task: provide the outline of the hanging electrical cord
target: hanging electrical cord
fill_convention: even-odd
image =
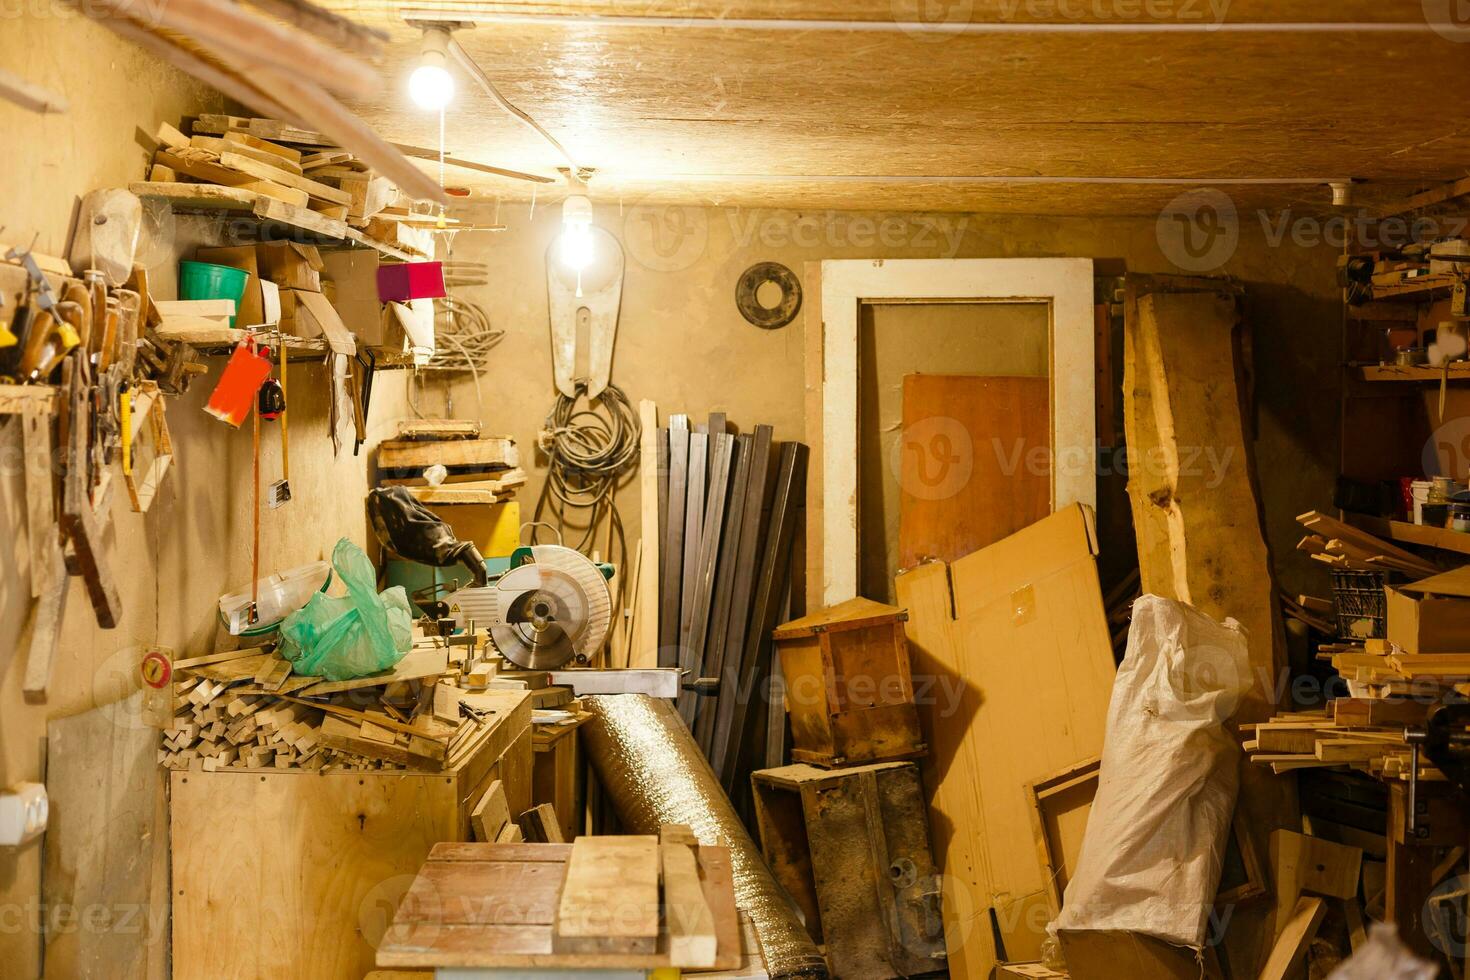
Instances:
[[[615,501],[616,490],[627,479],[638,456],[641,436],[641,423],[624,391],[610,383],[594,401],[587,398],[585,382],[578,382],[575,396],[558,395],[537,442],[549,459],[548,472],[532,518],[535,523],[560,529],[560,536],[567,538],[568,511],[583,513],[577,524],[584,531],[580,540],[572,546],[586,554],[595,547],[598,528],[606,521],[608,530],[606,553],[601,558],[621,568],[626,566],[628,554],[621,516]],[[622,604],[626,591],[626,580],[620,577],[617,600]],[[532,544],[538,543],[537,527],[532,525]],[[543,522],[543,513],[549,513],[552,522]]]
[[[478,416],[485,416],[480,384],[480,368],[487,367],[491,350],[504,337],[504,331],[494,329],[488,315],[480,305],[455,294],[455,289],[486,285],[489,279],[488,265],[480,262],[453,259],[455,232],[445,234],[446,254],[442,264],[446,295],[435,302],[435,352],[425,365],[414,371],[412,377],[415,390],[411,391],[410,406],[418,417],[423,417],[417,406],[417,387],[421,382],[420,371],[467,372],[471,374],[477,401]]]

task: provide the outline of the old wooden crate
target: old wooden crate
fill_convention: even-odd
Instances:
[[[829,767],[922,756],[926,750],[917,719],[905,629],[906,611],[859,597],[778,627],[773,633],[786,685],[785,702],[792,726],[792,759]]]
[[[472,840],[469,814],[493,779],[502,781],[512,813],[529,808],[532,764],[531,699],[525,691],[493,691],[476,698],[501,702],[483,731],[440,772],[267,770],[177,771],[171,774],[171,848],[173,864],[173,976],[178,980],[275,977],[358,980],[374,968],[375,951],[399,901],[436,842]]]
[[[911,762],[888,762],[832,771],[798,764],[751,773],[762,851],[776,879],[796,902],[814,939],[824,944],[835,975],[848,980],[884,980],[945,970],[943,927],[940,914],[940,888],[931,851],[926,807],[917,767]]]

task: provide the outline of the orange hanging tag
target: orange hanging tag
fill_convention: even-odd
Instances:
[[[231,356],[206,406],[208,413],[236,428],[240,426],[253,406],[258,392],[270,374],[272,365],[268,354],[259,350],[253,341],[247,340],[238,345]]]

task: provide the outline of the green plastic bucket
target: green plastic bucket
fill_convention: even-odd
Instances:
[[[236,304],[237,312],[249,279],[249,271],[224,265],[186,260],[179,263],[179,299],[187,300],[230,299]],[[235,327],[236,316],[230,317],[230,326]]]

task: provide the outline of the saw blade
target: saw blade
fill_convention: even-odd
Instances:
[[[596,565],[575,550],[557,545],[533,546],[531,563],[510,570],[488,592],[494,606],[489,619],[492,640],[505,658],[526,669],[548,670],[562,666],[578,656],[590,659],[605,642],[611,618],[611,598],[607,585]]]

